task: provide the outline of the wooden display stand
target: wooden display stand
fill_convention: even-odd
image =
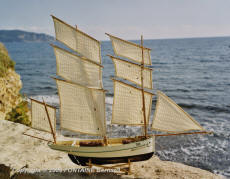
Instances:
[[[90,158],[88,163],[86,163],[90,169],[92,169],[93,166],[101,168],[106,170],[107,169],[114,169],[114,170],[118,168],[119,167],[126,167],[124,168],[120,168],[119,172],[125,173],[124,174],[128,175],[132,174],[131,169],[131,162],[129,158],[127,163],[117,164],[115,164],[108,166],[96,164],[94,164],[90,161],[92,160]],[[91,172],[88,173],[91,174]],[[89,170],[91,171],[93,170]],[[122,173],[118,173],[120,174]]]

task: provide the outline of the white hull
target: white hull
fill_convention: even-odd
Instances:
[[[118,143],[114,143],[112,142],[106,146],[93,146],[87,147],[89,146],[84,146],[74,145],[72,146],[70,141],[67,142],[69,143],[60,142],[62,143],[52,144],[48,144],[50,148],[56,150],[66,152],[66,153],[81,157],[96,158],[111,158],[128,157],[137,156],[152,153],[154,153],[155,149],[155,139],[154,137],[150,137],[150,138],[137,141],[126,144]],[[110,139],[108,140],[112,140],[114,139]]]

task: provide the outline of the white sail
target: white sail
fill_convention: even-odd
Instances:
[[[105,125],[105,94],[104,90],[96,89],[91,89],[84,86],[56,79],[60,100],[60,125],[62,129],[66,129],[71,131],[78,132],[86,134],[99,135],[105,135],[106,130]]]
[[[156,107],[154,118],[152,126],[152,129],[160,131],[171,132],[183,132],[193,130],[199,130],[203,131],[206,129],[204,129],[187,113],[172,100],[163,93],[159,91],[157,93],[158,97]]]
[[[146,88],[152,89],[152,69],[144,67],[143,69],[142,68],[140,65],[136,64],[126,61],[122,60],[122,59],[111,56],[110,56],[113,61],[115,68],[115,72],[116,76],[130,81],[140,86],[142,86],[141,76],[142,74],[142,70],[143,70],[143,87]]]
[[[85,86],[97,88],[102,88],[102,69],[101,71],[102,66],[91,61],[80,57],[67,51],[56,46],[52,46],[54,47],[54,52],[56,57],[57,71],[57,75],[58,75],[69,81],[84,85]]]
[[[37,101],[33,99],[31,99],[31,112],[32,120],[31,118],[32,128],[44,131],[51,133],[52,133],[49,122],[45,108],[45,105],[41,102]],[[47,108],[48,112],[52,127],[55,134],[56,128],[56,110],[54,107],[47,105]]]
[[[89,59],[98,63],[101,63],[101,59],[100,42],[90,36],[79,30],[71,26],[59,19],[53,16],[52,15],[53,18],[55,30],[56,38],[59,41],[63,43],[70,48],[83,56]]]
[[[142,63],[142,48],[141,46],[131,42],[123,40],[117,37],[115,37],[109,34],[107,34],[110,38],[112,42],[113,50],[114,48],[114,53],[118,56],[124,57],[139,63]],[[150,49],[143,47],[144,63],[146,65],[151,65]]]
[[[115,124],[137,125],[144,125],[143,105],[142,98],[142,90],[132,86],[120,81],[114,80],[114,99],[113,104],[112,119],[112,123]],[[152,94],[148,92],[144,92],[145,101],[146,119],[146,123],[148,124],[149,119],[151,111],[152,103]]]

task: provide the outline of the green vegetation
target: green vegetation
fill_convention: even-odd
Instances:
[[[23,124],[29,126],[31,126],[31,122],[28,115],[29,110],[28,106],[28,102],[26,101],[22,101],[22,102],[18,104],[15,108],[11,109],[13,110],[7,114],[5,119],[10,121]]]
[[[8,54],[7,50],[6,49],[2,43],[0,43],[0,77],[4,77],[6,74],[8,69],[10,68],[14,69],[15,63],[16,62],[12,61]]]
[[[31,122],[28,115],[29,110],[27,101],[22,101],[14,108],[13,108],[11,112],[7,113],[5,119],[11,121],[29,126],[31,125]],[[7,74],[7,70],[11,68],[12,69],[14,69],[15,63],[10,57],[9,58],[8,52],[4,45],[1,42],[0,45],[0,78],[3,77],[5,77]]]

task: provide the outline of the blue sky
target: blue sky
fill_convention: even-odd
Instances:
[[[0,29],[19,29],[36,32],[41,32],[53,35],[54,31],[52,19],[50,16],[52,14],[72,25],[78,25],[78,28],[86,32],[100,40],[104,40],[108,38],[104,35],[105,32],[113,34],[126,39],[138,39],[142,33],[145,39],[172,38],[197,37],[222,36],[230,36],[230,0],[0,0]]]

